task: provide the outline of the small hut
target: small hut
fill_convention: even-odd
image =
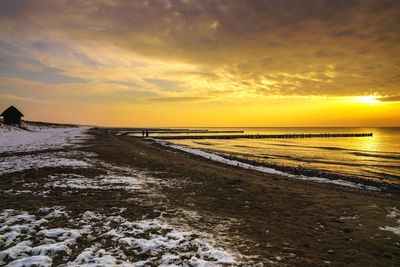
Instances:
[[[0,116],[3,116],[4,120],[2,121],[6,124],[11,125],[16,125],[20,126],[21,124],[21,117],[25,116],[18,110],[18,109],[13,106],[11,106],[2,112]]]

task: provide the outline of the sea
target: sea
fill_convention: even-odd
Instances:
[[[319,138],[258,139],[195,139],[167,140],[171,143],[207,151],[220,155],[237,159],[259,165],[263,165],[294,174],[317,176],[325,178],[336,178],[361,181],[367,184],[400,187],[400,127],[384,128],[343,128],[309,127],[291,128],[275,127],[254,127],[230,128],[188,128],[192,130],[227,131],[244,131],[244,134],[275,134],[330,133],[373,133],[373,136],[363,137]],[[150,135],[155,138],[163,134],[155,134]],[[208,133],[200,133],[206,137]],[[182,136],[191,134],[178,134]],[[197,132],[191,135],[199,135]]]

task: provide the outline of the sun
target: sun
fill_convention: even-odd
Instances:
[[[382,103],[379,100],[380,96],[375,96],[375,95],[373,96],[361,96],[355,97],[355,101],[363,103],[370,105],[374,105]]]

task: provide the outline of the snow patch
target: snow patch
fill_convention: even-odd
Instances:
[[[0,253],[0,265],[9,264],[9,266],[50,266],[55,257],[61,258],[66,267],[79,265],[88,266],[146,266],[150,265],[165,266],[205,266],[236,265],[237,256],[229,252],[214,246],[213,241],[201,238],[201,234],[192,230],[179,230],[167,222],[160,219],[148,219],[133,221],[121,216],[122,209],[108,215],[102,214],[92,211],[87,211],[71,219],[69,215],[62,207],[40,208],[37,213],[46,215],[41,219],[35,215],[26,212],[7,209],[0,213],[0,222],[3,226],[0,231],[0,248],[4,248]],[[63,227],[51,228],[52,221],[56,219],[59,224],[60,218],[59,214],[63,214]],[[78,237],[90,246],[79,251],[80,248],[76,246]]]
[[[65,188],[75,190],[93,189],[94,190],[124,190],[133,191],[142,189],[142,185],[143,183],[139,172],[135,176],[103,175],[98,177],[92,178],[87,178],[83,176],[77,175],[63,175],[58,177],[54,176],[50,177],[53,181],[47,183],[43,186],[46,188],[52,187],[53,188]]]
[[[4,124],[0,129],[1,136],[0,141],[0,153],[30,152],[51,149],[58,149],[78,143],[89,136],[85,132],[90,128],[86,127],[76,127],[66,128],[62,127],[56,128],[37,128],[32,131],[28,131],[13,127],[8,127],[7,128]],[[12,128],[12,130],[8,129]]]
[[[52,259],[46,256],[34,256],[26,258],[16,260],[11,262],[6,266],[10,267],[47,267],[52,265]]]
[[[61,167],[84,168],[91,166],[90,164],[84,161],[68,157],[68,153],[56,152],[58,153],[46,153],[17,156],[3,157],[0,163],[0,175],[3,174],[12,173],[31,169],[52,168]]]
[[[397,225],[398,226],[383,226],[379,227],[380,230],[387,231],[391,232],[397,235],[400,235],[400,212],[395,206],[389,213],[387,216],[387,217],[392,218],[394,219]]]

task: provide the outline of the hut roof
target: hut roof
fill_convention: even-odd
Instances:
[[[18,109],[13,106],[11,106],[9,107],[1,113],[0,117],[1,116],[14,115],[18,115],[22,117],[24,116]]]

